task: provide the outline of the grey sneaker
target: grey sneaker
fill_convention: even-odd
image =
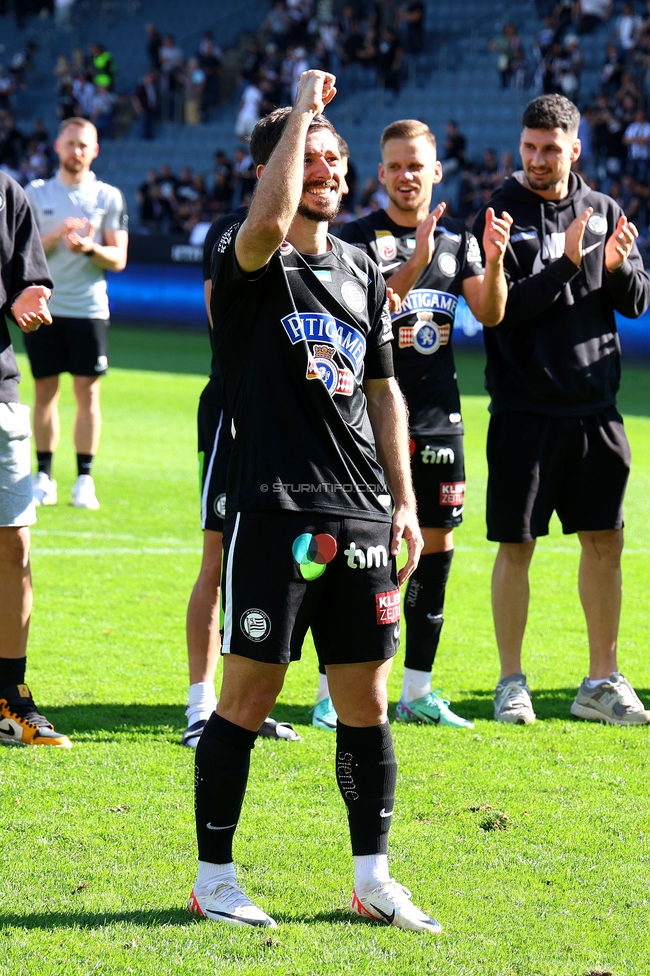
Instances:
[[[514,674],[500,680],[496,687],[494,695],[494,716],[496,721],[517,724],[533,724],[536,718],[530,695],[530,690],[527,685],[525,674]]]
[[[571,705],[570,712],[575,717],[617,725],[642,725],[650,723],[650,711],[646,710],[643,704],[626,678],[618,672],[614,672],[594,688],[589,688],[584,681],[579,688],[575,700]]]

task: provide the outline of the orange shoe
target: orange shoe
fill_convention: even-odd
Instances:
[[[19,684],[11,686],[5,686],[0,697],[0,745],[24,745],[53,746],[71,749],[72,744],[68,737],[56,732],[51,724],[37,709],[27,684]]]

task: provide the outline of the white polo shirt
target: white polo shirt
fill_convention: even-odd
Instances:
[[[72,186],[64,184],[58,172],[50,180],[34,180],[25,189],[41,235],[49,234],[67,218],[74,217],[88,220],[87,229],[79,231],[82,235],[92,228],[94,242],[104,244],[103,232],[126,230],[128,222],[124,197],[119,189],[101,181],[91,171],[83,182]],[[87,255],[70,251],[62,240],[46,255],[54,285],[53,293],[49,304],[52,315],[78,318],[108,319],[109,311],[105,273]]]

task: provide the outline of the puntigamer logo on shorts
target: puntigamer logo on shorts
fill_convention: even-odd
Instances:
[[[271,630],[271,623],[267,614],[262,610],[255,608],[251,608],[243,613],[240,619],[240,627],[242,632],[253,642],[261,642],[268,636]]]

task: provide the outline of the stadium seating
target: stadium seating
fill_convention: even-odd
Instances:
[[[376,173],[378,133],[395,117],[417,117],[426,121],[442,143],[448,119],[454,118],[467,139],[469,156],[479,158],[486,147],[516,152],[521,111],[530,97],[530,90],[501,89],[494,55],[488,44],[508,18],[516,24],[528,54],[540,25],[534,0],[521,0],[510,4],[494,0],[426,0],[427,49],[407,71],[408,82],[394,101],[375,89],[350,93],[343,82],[329,114],[349,143],[360,180]],[[19,124],[25,128],[40,115],[52,131],[56,125],[53,68],[57,56],[99,40],[112,52],[118,65],[117,91],[130,92],[147,66],[144,24],[151,19],[163,33],[172,33],[187,55],[196,49],[203,29],[210,27],[222,48],[234,44],[240,35],[259,26],[269,5],[261,0],[222,0],[216,7],[212,0],[192,0],[191,9],[175,0],[78,0],[70,28],[56,28],[51,19],[32,18],[21,32],[10,17],[0,17],[1,58],[3,62],[29,38],[39,45],[36,63],[38,74],[18,99]],[[220,147],[230,154],[234,146],[235,104],[220,109],[217,121],[191,128],[170,123],[158,126],[156,139],[148,144],[140,140],[135,126],[121,140],[103,142],[95,172],[123,189],[131,212],[136,208],[135,193],[148,168],[167,163],[176,171],[189,164],[195,171],[210,175],[213,152]],[[606,29],[580,40],[585,62],[581,85],[581,97],[595,91],[608,33]]]

